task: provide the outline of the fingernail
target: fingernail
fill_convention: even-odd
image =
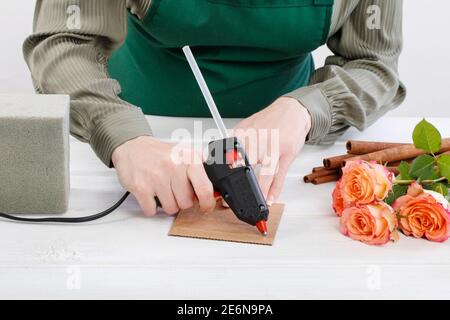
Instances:
[[[272,197],[269,197],[267,200],[267,204],[269,207],[272,206],[272,205],[274,201]]]

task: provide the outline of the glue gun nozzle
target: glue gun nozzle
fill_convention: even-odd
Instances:
[[[263,220],[259,221],[256,225],[256,226],[259,231],[263,236],[267,236],[267,226],[266,221]]]

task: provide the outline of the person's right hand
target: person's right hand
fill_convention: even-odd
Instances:
[[[177,213],[181,209],[186,209],[192,207],[196,196],[201,212],[208,212],[213,210],[216,204],[213,191],[213,187],[203,167],[201,154],[191,149],[181,149],[183,158],[191,161],[180,161],[174,158],[172,150],[175,146],[148,136],[141,136],[126,142],[115,149],[112,155],[112,160],[120,182],[123,187],[134,195],[146,215],[154,215],[156,211],[156,203],[154,196],[158,197],[164,211],[169,214]]]

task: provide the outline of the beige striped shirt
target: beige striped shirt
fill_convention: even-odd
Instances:
[[[120,84],[108,76],[107,59],[125,40],[127,34],[126,15],[128,9],[142,20],[151,5],[151,0],[37,0],[32,35],[27,38],[23,46],[24,55],[31,72],[35,90],[39,93],[62,93],[71,95],[71,134],[81,140],[89,143],[105,165],[111,166],[111,154],[117,146],[137,136],[151,135],[151,130],[140,108],[120,99]],[[308,144],[331,143],[350,126],[363,130],[388,111],[396,107],[404,100],[406,91],[399,79],[397,68],[399,55],[402,48],[402,0],[335,0],[327,45],[334,54],[327,58],[325,64],[314,72],[310,85],[296,90],[286,95],[298,99],[310,112],[312,119],[312,127],[307,139]],[[75,29],[68,27],[68,10],[73,9],[73,4],[77,5],[82,15],[82,23]]]

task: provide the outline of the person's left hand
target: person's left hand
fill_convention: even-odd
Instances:
[[[250,162],[252,165],[259,164],[260,168],[258,179],[261,189],[269,205],[276,201],[282,189],[289,168],[303,146],[307,135],[311,126],[311,117],[308,111],[300,102],[293,98],[287,97],[281,97],[266,108],[242,121],[231,131],[243,144]]]

